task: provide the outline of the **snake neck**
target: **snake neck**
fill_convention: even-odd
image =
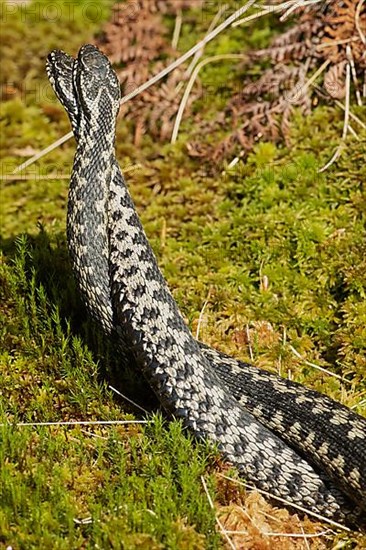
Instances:
[[[91,119],[85,117],[80,120],[78,127],[78,139],[69,191],[69,195],[67,219],[67,228],[68,244],[73,270],[88,310],[92,317],[100,323],[104,331],[108,334],[112,332],[113,318],[110,300],[109,280],[105,276],[108,271],[108,225],[107,206],[111,175],[111,168],[114,157],[113,151],[114,132],[103,133]]]

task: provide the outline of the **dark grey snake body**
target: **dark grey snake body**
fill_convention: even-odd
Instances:
[[[167,411],[182,419],[196,436],[208,438],[217,443],[226,458],[238,468],[246,479],[260,488],[297,505],[335,520],[359,516],[366,505],[366,421],[345,407],[318,393],[236,360],[197,342],[189,332],[168,289],[142,227],[115,157],[114,148],[115,122],[120,100],[119,83],[106,57],[93,46],[81,47],[77,61],[60,51],[53,51],[48,58],[47,69],[51,83],[69,115],[77,143],[68,203],[68,241],[73,267],[84,300],[92,316],[100,323],[107,334],[117,333],[123,350],[121,362],[131,362],[141,369]]]

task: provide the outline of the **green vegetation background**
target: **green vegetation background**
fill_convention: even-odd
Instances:
[[[307,119],[296,114],[291,127],[291,148],[259,143],[246,160],[230,170],[225,165],[214,178],[208,167],[188,157],[185,143],[197,137],[192,119],[185,120],[177,146],[157,144],[146,135],[139,151],[132,145],[130,124],[119,120],[116,151],[122,166],[139,164],[127,177],[133,197],[166,278],[193,332],[206,302],[199,338],[247,361],[251,349],[256,363],[317,389],[365,414],[366,320],[366,202],[365,133],[358,132],[361,142],[350,138],[340,160],[324,173],[318,172],[340,141],[343,114],[339,109],[319,105]],[[222,545],[199,477],[204,474],[214,495],[214,479],[210,473],[217,465],[217,454],[207,446],[193,444],[178,422],[165,423],[155,415],[147,426],[55,428],[1,427],[1,476],[0,543],[15,548],[215,548]],[[31,180],[1,180],[1,247],[0,394],[1,422],[132,419],[137,412],[107,388],[111,381],[143,406],[155,410],[157,405],[135,373],[122,371],[109,345],[89,322],[76,293],[68,261],[65,238],[65,215],[68,179],[41,180],[38,175],[70,173],[75,148],[72,140],[29,169]],[[94,2],[94,12],[87,1],[70,4],[56,0],[53,13],[45,0],[16,8],[2,2],[2,89],[5,94],[1,109],[1,170],[4,177],[25,159],[20,156],[28,146],[37,151],[69,131],[69,121],[50,90],[44,71],[45,56],[56,46],[73,54],[99,30],[109,14],[112,1]],[[235,64],[207,66],[202,73],[203,88],[209,82],[210,95],[198,100],[194,110],[207,118],[223,107],[230,90],[238,86],[242,75]],[[245,33],[240,29],[226,31],[207,48],[208,53],[231,53],[269,42],[273,20],[262,20]],[[183,25],[179,46],[183,52],[206,31],[205,19],[193,10],[196,26]],[[305,358],[349,379],[348,384],[320,373],[294,356],[290,344]],[[248,326],[252,345],[245,340]],[[365,116],[365,109],[357,108],[360,117]],[[220,140],[212,135],[200,139]]]

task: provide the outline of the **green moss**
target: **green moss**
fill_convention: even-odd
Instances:
[[[78,336],[55,302],[65,303],[74,293],[64,288],[60,290],[56,276],[59,267],[54,263],[51,269],[42,264],[46,236],[41,242],[31,242],[24,237],[18,239],[14,258],[10,264],[2,263],[0,270],[1,300],[5,307],[0,329],[1,340],[0,377],[1,412],[0,421],[8,425],[0,427],[0,450],[2,501],[0,520],[0,541],[21,548],[61,548],[80,547],[84,544],[123,548],[125,539],[132,549],[140,544],[179,548],[182,540],[187,548],[216,548],[218,540],[213,528],[214,518],[199,480],[214,455],[207,445],[194,445],[178,421],[166,425],[159,416],[153,417],[145,429],[140,429],[138,425],[84,428],[42,427],[16,427],[11,424],[20,420],[29,422],[67,420],[124,420],[132,417],[123,413],[101,378],[101,369],[84,343],[86,335]],[[82,524],[85,517],[91,517],[93,521]],[[79,306],[75,303],[66,307],[74,310]],[[52,293],[54,297],[53,305],[48,298]]]

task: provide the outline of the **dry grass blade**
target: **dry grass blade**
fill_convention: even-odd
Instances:
[[[196,330],[196,334],[195,336],[197,340],[199,338],[200,330],[202,324],[203,318],[204,313],[210,299],[212,291],[212,287],[210,287],[207,294],[207,297],[204,302],[200,312]]]
[[[279,537],[298,538],[302,538],[307,539],[316,538],[330,534],[332,531],[331,529],[327,529],[316,533],[292,533],[274,532],[270,532],[260,531],[262,535],[270,537]],[[244,535],[248,533],[245,531],[226,530],[227,535]]]
[[[224,527],[219,519],[215,513],[215,520],[219,527],[220,531],[227,542],[229,546],[232,550],[237,550],[236,547],[231,540],[226,531]],[[211,497],[208,490],[207,485],[203,476],[201,476],[201,481],[211,509],[214,510],[215,508]]]
[[[358,403],[350,407],[352,409],[354,409],[358,407],[358,406],[362,406],[366,405],[366,399],[364,399],[362,400]]]
[[[216,27],[218,22],[220,19],[221,15],[225,12],[228,7],[228,4],[223,4],[220,8],[212,20],[208,29],[207,34],[208,34]],[[204,50],[203,46],[202,49],[198,50],[194,56],[186,72],[187,75],[189,76],[192,72],[198,61],[198,60],[202,55],[204,51]]]
[[[304,94],[311,85],[316,81],[319,76],[323,73],[330,63],[330,60],[326,60],[319,68],[304,84],[297,93],[297,96],[300,97]]]
[[[347,63],[346,70],[346,81],[345,85],[346,89],[345,105],[344,114],[344,119],[343,130],[342,134],[341,141],[332,157],[319,171],[321,173],[328,169],[335,161],[339,156],[345,146],[345,141],[348,131],[349,118],[350,100],[350,72],[351,72],[349,63]]]
[[[212,56],[200,62],[195,68],[186,87],[183,97],[181,101],[174,125],[171,139],[171,143],[175,143],[177,139],[178,134],[180,125],[183,115],[185,107],[192,89],[200,70],[207,64],[228,59],[244,59],[247,57],[243,54],[221,54],[223,55]]]
[[[235,22],[235,26],[265,14],[282,12],[281,21],[293,14],[293,23],[271,41],[268,47],[248,52],[248,62],[245,67],[252,71],[252,61],[265,60],[271,64],[268,68],[260,71],[256,80],[251,76],[244,80],[242,89],[230,98],[224,112],[220,112],[214,121],[202,124],[202,129],[206,132],[218,131],[225,132],[225,136],[220,143],[203,147],[198,143],[190,143],[189,154],[213,161],[216,165],[231,158],[244,158],[258,141],[285,142],[287,146],[291,146],[291,120],[296,107],[303,115],[308,115],[319,102],[319,98],[313,98],[312,86],[315,80],[321,78],[328,85],[332,99],[343,99],[345,93],[342,72],[348,62],[351,66],[351,73],[357,105],[362,105],[362,94],[366,95],[366,59],[364,53],[364,45],[357,28],[365,28],[366,16],[364,0],[349,0],[340,3],[322,2],[318,0],[306,0],[281,3],[276,3],[272,6],[261,6],[262,11]],[[231,119],[233,128],[227,133],[228,114]],[[305,82],[305,74],[309,71],[312,76]],[[336,151],[332,163],[339,155],[342,148]],[[202,134],[199,128],[197,136]]]
[[[363,129],[366,130],[366,124],[357,116],[349,109],[349,117],[355,122]],[[336,105],[344,111],[345,111],[345,105],[342,105],[344,104],[337,100],[336,99],[335,104]],[[322,89],[317,85],[312,84],[314,87],[318,92],[322,93]],[[326,89],[326,91],[329,96],[329,93]]]
[[[366,125],[362,120],[349,110],[349,117],[351,118],[357,123],[365,130],[366,130]],[[337,101],[336,104],[339,107],[343,110],[346,111],[346,109],[344,105],[340,102]]]
[[[108,441],[108,438],[99,434],[96,434],[87,430],[83,429],[79,430],[86,435],[87,435],[94,438],[99,439],[106,441]]]
[[[311,5],[315,5],[323,0],[301,0],[300,1],[296,1],[293,5],[288,8],[285,13],[281,16],[280,21],[283,21],[289,17],[293,12],[299,8],[304,7]]]
[[[359,106],[362,106],[362,101],[360,92],[359,87],[357,75],[354,59],[352,54],[352,50],[349,44],[347,44],[346,49],[347,58],[349,63],[350,67],[351,74],[355,90],[356,99]]]
[[[39,181],[56,180],[64,179],[69,180],[71,175],[67,174],[50,174],[46,175],[18,174],[9,174],[7,175],[1,175],[0,178],[1,181],[22,181],[35,180]]]
[[[122,105],[126,103],[152,86],[186,61],[196,53],[202,49],[207,43],[211,41],[219,34],[232,24],[235,20],[242,16],[252,5],[254,5],[256,0],[249,0],[246,4],[238,9],[230,16],[208,34],[200,41],[188,51],[153,77],[140,86],[123,97],[120,103]],[[16,168],[12,173],[16,173],[26,168],[65,142],[73,136],[73,132],[70,132],[50,145]]]
[[[246,333],[248,345],[249,355],[252,362],[254,362],[254,356],[251,342],[251,338],[250,333],[249,326],[250,325],[246,324]]]
[[[115,388],[113,386],[109,385],[108,387],[114,392],[121,397],[126,401],[133,405],[135,407],[140,410],[146,414],[149,412],[137,403],[123,394]]]
[[[350,123],[348,127],[349,132],[356,140],[360,142],[361,140],[361,139],[354,129],[351,125]]]
[[[182,11],[178,10],[175,21],[175,25],[173,33],[172,42],[172,46],[175,50],[177,47],[181,30],[182,22],[183,18],[182,17]]]
[[[297,0],[292,0],[285,2],[278,5],[273,5],[261,6],[263,10],[252,15],[239,20],[234,22],[231,26],[235,27],[239,26],[247,22],[258,18],[264,15],[268,15],[270,13],[274,13],[282,11],[290,6],[297,3]]]
[[[84,518],[80,520],[78,518],[74,518],[73,520],[75,524],[80,525],[88,525],[93,523],[93,520],[91,516]]]
[[[305,545],[307,549],[307,550],[311,550],[310,549],[309,543],[307,539],[308,537],[305,536],[305,533],[303,528],[300,522],[299,521],[299,526],[301,530],[302,533],[301,537],[304,541]],[[319,536],[318,534],[317,536]]]
[[[63,136],[58,140],[49,145],[48,147],[42,150],[20,165],[16,168],[14,170],[12,173],[13,174],[20,172],[34,163],[61,145],[69,140],[73,136],[73,132],[69,132],[69,133]]]
[[[1,423],[0,427],[22,427],[29,426],[33,427],[46,426],[72,426],[103,425],[117,425],[140,424],[146,424],[149,422],[145,420],[127,420],[123,421],[115,420],[116,421],[110,420],[112,421],[73,421],[37,422],[31,423],[33,422],[5,423]]]
[[[359,0],[358,4],[357,5],[355,16],[355,25],[360,37],[362,42],[366,45],[366,37],[361,27],[360,18],[361,10],[363,6],[364,2],[364,0]]]
[[[0,175],[0,180],[5,181],[23,181],[34,180],[38,181],[59,180],[70,180],[71,176],[70,174],[60,174],[56,173],[46,174],[17,174]],[[139,163],[122,167],[123,173],[128,173],[142,167]]]
[[[353,382],[351,382],[345,378],[322,367],[314,363],[310,362],[303,358],[299,352],[291,345],[289,345],[289,347],[293,354],[305,364],[328,375],[338,379],[344,382],[351,384]]]

